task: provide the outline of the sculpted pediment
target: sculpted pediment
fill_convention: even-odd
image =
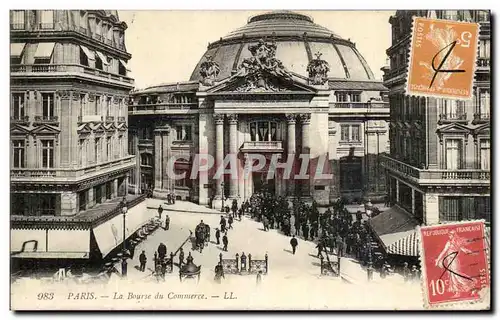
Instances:
[[[30,132],[31,131],[27,128],[23,126],[19,125],[16,125],[12,126],[10,131],[11,135],[28,135]]]
[[[59,134],[60,130],[52,126],[48,125],[41,125],[32,130],[32,133],[38,135],[44,134],[51,135]]]

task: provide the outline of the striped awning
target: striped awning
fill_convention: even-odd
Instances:
[[[109,65],[108,59],[107,58],[104,54],[98,51],[96,51],[97,54],[101,60],[103,64]]]
[[[82,45],[80,45],[80,47],[85,54],[89,60],[95,60],[95,56],[94,52],[90,50],[86,47]]]
[[[416,231],[414,231],[390,245],[385,249],[388,254],[400,255],[405,256],[414,256],[419,257],[419,238]]]
[[[11,57],[15,57],[17,58],[21,57],[23,51],[25,47],[25,43],[11,43],[10,46],[11,46],[10,55]]]
[[[36,50],[34,58],[50,58],[52,55],[54,49],[55,43],[53,42],[45,42],[43,43],[39,43]]]

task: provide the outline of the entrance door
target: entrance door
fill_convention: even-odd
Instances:
[[[253,177],[254,191],[255,193],[262,192],[268,192],[274,194],[275,194],[275,178],[267,180],[267,172],[254,172],[252,173]]]

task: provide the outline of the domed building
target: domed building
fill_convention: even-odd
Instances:
[[[137,192],[152,190],[155,197],[163,197],[172,192],[179,198],[220,208],[223,199],[246,201],[255,192],[266,190],[281,196],[296,197],[326,206],[340,197],[358,201],[366,196],[372,199],[385,196],[384,174],[378,164],[378,155],[388,149],[388,126],[389,108],[386,100],[387,90],[380,81],[376,80],[370,68],[354,43],[315,23],[312,18],[299,13],[279,11],[261,14],[250,18],[247,24],[210,44],[193,71],[189,81],[155,86],[133,92],[129,104],[130,152],[137,157],[135,173],[131,174],[129,184]],[[208,170],[205,164],[207,158],[214,159],[214,167]],[[219,166],[226,168],[223,175],[216,171]],[[290,164],[290,170],[284,168],[284,163]]]

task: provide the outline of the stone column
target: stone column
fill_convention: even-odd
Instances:
[[[412,188],[411,191],[411,201],[412,199],[411,206],[411,211],[413,212],[411,212],[414,217],[415,213],[415,189]]]
[[[301,121],[302,129],[302,155],[303,159],[308,158],[310,153],[310,122],[311,116],[310,112],[305,114],[300,114],[299,116]],[[308,179],[304,179],[301,181],[302,191],[302,196],[309,197],[311,193],[310,192],[310,182]],[[309,165],[306,172],[310,175],[309,169]]]
[[[427,225],[439,224],[439,204],[438,195],[436,194],[424,194],[423,200],[424,218],[424,223]]]
[[[155,159],[154,168],[155,172],[154,176],[155,178],[154,185],[154,189],[159,191],[162,187],[162,143],[161,130],[156,129],[154,132],[154,149]]]
[[[118,196],[118,178],[114,179],[113,180],[112,197],[113,198],[119,197]]]
[[[400,203],[399,190],[399,180],[396,179],[396,196],[395,203],[399,204]]]
[[[252,174],[250,171],[252,164],[250,161],[247,153],[245,153],[245,159],[244,166],[245,164],[244,175],[244,201],[248,200],[251,197],[252,193]]]
[[[162,130],[161,140],[162,138],[162,182],[163,180],[162,189],[163,189],[168,192],[171,192],[171,184],[170,186],[171,178],[168,174],[168,170],[167,165],[168,167],[168,161],[170,157],[170,153],[169,140],[170,128],[166,128]]]
[[[224,119],[224,114],[213,114],[216,128],[216,151],[215,168],[214,172],[216,172],[223,163],[224,153],[224,148],[223,139],[224,133],[223,129]],[[223,181],[223,175],[222,175],[216,179],[215,184],[216,189],[215,198],[221,200],[223,195],[223,190],[221,184]]]
[[[231,157],[237,158],[238,151],[237,147],[238,139],[237,133],[238,115],[236,114],[228,114],[229,130],[229,153]],[[236,199],[240,196],[238,191],[239,186],[238,175],[234,176],[232,174],[230,178],[229,193],[229,199]],[[231,168],[232,171],[238,173],[238,168]],[[235,164],[239,163],[236,161],[232,161],[231,164],[235,163]]]
[[[287,132],[287,147],[288,157],[294,159],[293,163],[295,167],[296,142],[295,126],[296,124],[296,114],[286,114],[287,124],[288,125]],[[295,196],[295,184],[292,178],[295,174],[295,170],[292,170],[290,176],[286,182],[287,188],[287,196]]]

